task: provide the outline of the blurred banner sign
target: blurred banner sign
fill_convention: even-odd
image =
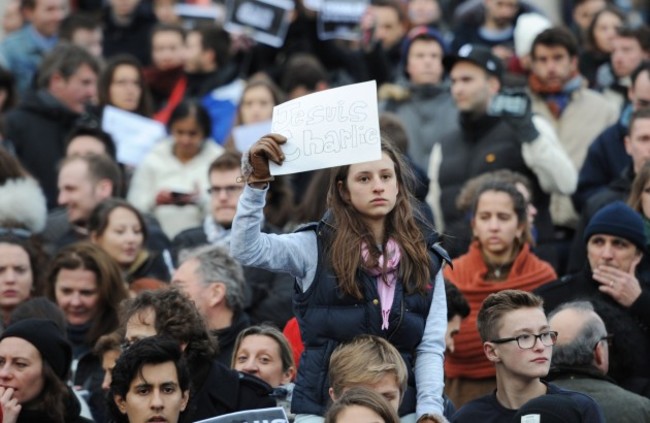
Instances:
[[[284,43],[289,24],[290,14],[294,8],[294,2],[290,0],[227,0],[226,7],[227,12],[224,29],[233,34],[243,34],[247,35],[256,41],[273,47],[280,48]]]

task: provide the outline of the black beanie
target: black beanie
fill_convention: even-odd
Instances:
[[[22,338],[33,345],[40,353],[43,360],[46,361],[61,380],[65,381],[68,375],[70,369],[72,358],[72,348],[61,332],[58,326],[50,320],[44,319],[25,319],[12,324],[4,331],[0,337],[0,341],[5,338],[12,337]]]
[[[643,221],[640,214],[621,201],[617,201],[600,209],[590,220],[585,230],[584,237],[584,241],[588,242],[591,236],[597,234],[605,234],[620,237],[629,241],[636,245],[640,251],[645,251],[646,247],[646,239]]]
[[[540,423],[583,423],[583,419],[578,404],[568,394],[546,394],[531,400],[524,404],[517,412],[512,421],[518,423],[529,421],[536,421]],[[532,420],[532,416],[537,416],[538,420]]]

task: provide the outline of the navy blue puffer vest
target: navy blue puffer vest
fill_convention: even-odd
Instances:
[[[408,387],[399,411],[400,416],[415,412],[416,399],[414,365],[416,348],[422,338],[433,295],[433,283],[426,294],[407,294],[401,280],[397,281],[393,303],[389,316],[388,330],[382,330],[381,308],[375,277],[361,270],[357,271],[357,279],[364,298],[358,299],[343,293],[338,287],[338,282],[324,252],[333,228],[322,221],[305,226],[299,230],[313,230],[317,233],[319,257],[318,267],[314,281],[307,291],[301,293],[299,286],[294,297],[294,309],[305,348],[302,355],[292,401],[292,413],[324,415],[330,400],[328,393],[329,385],[328,375],[330,355],[340,343],[348,341],[361,334],[371,334],[385,338],[395,346],[405,360],[409,374]],[[437,240],[436,234],[429,234],[430,265],[432,282],[448,254],[432,240]]]

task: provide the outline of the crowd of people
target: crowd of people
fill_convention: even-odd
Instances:
[[[650,6],[633,0],[369,0],[352,39],[323,39],[320,2],[297,0],[285,15],[287,30],[283,45],[277,48],[224,28],[223,16],[236,2],[212,1],[221,14],[215,21],[182,17],[176,0],[8,0],[4,6],[0,56],[0,422],[193,422],[240,411],[279,407],[296,423],[351,422],[419,423],[470,422],[650,422]],[[367,80],[377,81],[381,156],[378,160],[274,177],[269,164],[283,165],[288,133],[250,138],[251,128],[270,124],[274,106],[315,92]],[[124,152],[142,141],[113,131],[105,118],[114,110],[167,131],[135,161]]]

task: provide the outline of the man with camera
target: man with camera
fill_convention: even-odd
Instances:
[[[466,181],[480,174],[501,169],[509,169],[529,177],[533,186],[533,202],[538,211],[536,224],[539,235],[537,254],[551,263],[555,261],[552,249],[545,250],[544,246],[552,241],[552,225],[549,212],[549,193],[569,194],[575,191],[578,173],[561,146],[553,130],[547,122],[531,113],[530,100],[524,92],[500,93],[503,69],[500,60],[485,47],[466,45],[459,50],[457,55],[445,57],[444,63],[451,80],[451,92],[460,114],[459,121],[460,129],[450,133],[432,148],[428,172],[431,181],[427,200],[436,218],[436,229],[450,235],[445,245],[452,256],[457,256],[465,252],[471,239],[467,217],[455,207],[456,198]]]

